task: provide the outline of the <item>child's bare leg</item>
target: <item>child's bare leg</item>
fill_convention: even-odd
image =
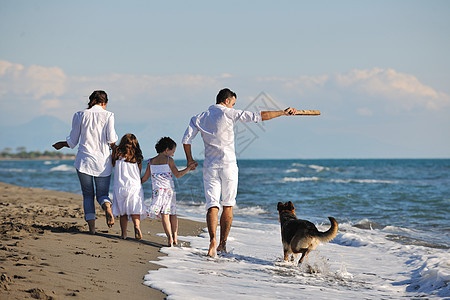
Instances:
[[[94,234],[96,233],[95,224],[95,219],[91,219],[93,220],[88,220],[87,223],[88,223],[89,231],[90,234]]]
[[[170,216],[167,214],[162,214],[161,212],[162,224],[168,240],[168,246],[172,246],[172,245],[174,241],[172,235],[172,230],[170,220]]]
[[[121,216],[120,217],[120,221],[121,233],[121,237],[122,239],[126,239],[127,237],[127,231],[128,217],[127,215],[123,215]]]
[[[172,229],[173,244],[176,245],[177,245],[177,240],[178,222],[177,215],[170,215],[171,231]]]
[[[142,234],[140,228],[140,215],[136,214],[132,214],[134,215],[131,215],[132,220],[134,224],[135,238],[138,240],[142,239]]]

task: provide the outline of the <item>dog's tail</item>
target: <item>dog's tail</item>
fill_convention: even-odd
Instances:
[[[336,237],[338,229],[338,224],[336,220],[332,217],[328,217],[331,223],[331,225],[330,229],[325,232],[319,232],[319,236],[318,237],[321,242],[325,243],[330,241]]]

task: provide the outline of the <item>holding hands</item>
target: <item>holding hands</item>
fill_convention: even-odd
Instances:
[[[187,168],[189,171],[194,170],[197,168],[198,164],[199,163],[194,160],[191,161],[188,161],[187,164]]]

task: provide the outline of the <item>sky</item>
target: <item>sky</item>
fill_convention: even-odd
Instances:
[[[114,112],[119,137],[128,132],[136,133],[146,158],[155,155],[154,145],[160,137],[170,136],[179,144],[191,117],[212,105],[219,90],[227,86],[238,94],[236,109],[258,110],[294,108],[320,110],[322,115],[314,117],[283,117],[257,124],[239,124],[236,130],[236,152],[240,158],[450,158],[450,1],[191,1],[48,1],[0,0],[0,130],[27,123],[40,116],[53,116],[66,123],[68,135],[73,114],[86,107],[89,95],[95,90],[106,90],[109,99],[108,110]],[[193,143],[194,155],[199,160],[202,156],[202,142],[199,135]],[[178,148],[174,158],[184,158],[182,147]],[[49,141],[61,140],[66,136],[49,136]],[[24,140],[27,150],[36,150]]]

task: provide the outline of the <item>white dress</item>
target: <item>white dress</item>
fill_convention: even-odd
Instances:
[[[150,165],[152,185],[152,195],[151,202],[148,200],[151,203],[145,202],[148,207],[148,216],[155,218],[159,218],[161,213],[165,214],[174,215],[176,214],[176,196],[172,174],[169,164],[159,165],[151,165],[149,160],[148,162]]]
[[[140,215],[141,220],[147,216],[147,208],[144,203],[144,194],[138,164],[126,162],[122,157],[116,163],[114,170],[113,197],[112,214],[116,216],[128,215],[128,219],[131,220],[131,215],[136,214]]]

